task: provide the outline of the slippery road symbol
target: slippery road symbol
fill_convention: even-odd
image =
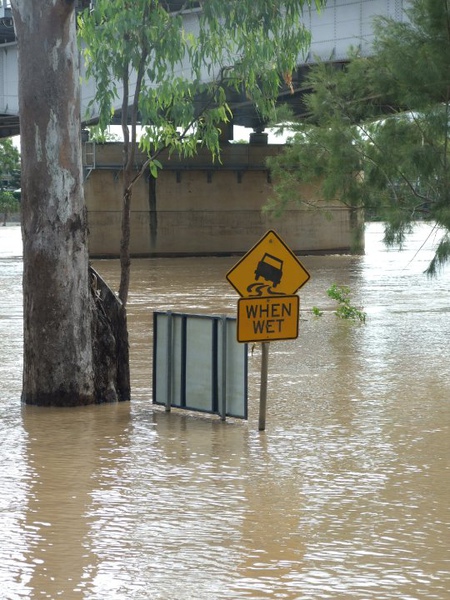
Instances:
[[[247,288],[247,292],[252,296],[275,295],[284,295],[275,291],[275,289],[281,281],[283,274],[283,261],[277,257],[266,252],[258,263],[255,272],[255,283],[250,284]],[[262,283],[258,283],[258,281],[261,277],[266,281],[270,282],[272,285]]]
[[[253,297],[270,296],[284,296],[285,294],[278,292],[274,291],[272,287],[266,284],[262,283],[253,283],[247,287],[247,292],[250,294],[248,295]]]
[[[282,296],[295,294],[309,279],[309,274],[295,255],[274,231],[270,230],[239,261],[226,275],[229,282],[235,289],[241,297],[257,297]]]
[[[265,253],[262,259],[258,263],[257,267],[255,271],[255,279],[257,282],[259,278],[262,277],[267,281],[271,281],[273,283],[273,287],[276,287],[280,282],[282,278],[283,272],[283,261],[280,259],[268,253]]]

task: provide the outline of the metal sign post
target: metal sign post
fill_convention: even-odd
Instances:
[[[259,431],[265,431],[267,395],[269,341],[292,339],[298,338],[299,310],[299,298],[296,292],[309,280],[310,275],[290,249],[274,231],[270,230],[261,239],[227,274],[227,279],[241,297],[238,302],[237,331],[237,342],[262,342],[259,420]]]
[[[263,342],[262,345],[261,370],[260,391],[259,419],[259,423],[258,427],[259,431],[265,431],[266,416],[267,394],[268,372],[269,343],[270,342]]]

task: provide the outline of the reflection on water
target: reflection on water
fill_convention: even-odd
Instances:
[[[431,281],[422,274],[431,255],[432,238],[418,251],[430,230],[422,225],[402,253],[383,248],[381,226],[371,224],[366,235],[367,254],[363,257],[338,256],[301,258],[312,278],[301,291],[300,338],[271,344],[267,428],[264,433],[257,432],[260,349],[257,345],[249,358],[250,418],[245,422],[166,412],[151,405],[151,331],[153,310],[234,315],[238,298],[224,276],[237,259],[229,258],[136,260],[133,264],[130,312],[133,394],[132,404],[61,410],[20,407],[22,333],[20,231],[15,227],[0,228],[0,316],[1,350],[0,459],[2,482],[0,493],[0,597],[9,600],[31,598],[109,600],[149,599],[162,600],[299,599],[448,600],[450,596],[450,470],[450,376],[448,366],[449,313],[448,272]],[[365,327],[337,320],[325,290],[333,283],[349,285],[368,317]],[[118,283],[118,261],[96,261],[95,266],[113,286]],[[323,318],[312,317],[313,305],[324,311]]]

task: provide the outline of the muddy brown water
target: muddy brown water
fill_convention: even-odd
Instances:
[[[236,599],[343,600],[450,600],[450,387],[449,354],[450,324],[449,269],[432,281],[423,274],[436,239],[428,226],[420,225],[401,252],[384,248],[379,223],[366,228],[366,256],[301,257],[312,278],[300,291],[301,315],[299,339],[270,343],[268,404],[266,432],[258,432],[259,345],[249,356],[249,420],[221,422],[218,418],[177,412],[167,413],[151,404],[152,314],[154,310],[235,315],[238,296],[224,278],[237,258],[155,259],[133,261],[130,313],[133,401],[129,404],[58,410],[20,406],[22,347],[21,244],[19,227],[0,228],[0,385],[0,599],[33,598],[103,600],[232,600]],[[368,321],[364,327],[336,319],[325,291],[333,283],[351,286],[354,304],[364,307]],[[113,287],[118,283],[118,261],[95,261],[94,265]],[[313,305],[324,311],[322,318],[312,316]]]

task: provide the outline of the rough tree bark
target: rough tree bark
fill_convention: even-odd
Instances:
[[[12,0],[12,6],[19,51],[19,105],[21,132],[22,181],[22,228],[24,247],[23,291],[24,295],[24,358],[22,402],[29,404],[56,406],[73,406],[122,399],[115,386],[117,362],[114,346],[114,332],[100,295],[89,274],[86,212],[84,204],[79,93],[79,70],[75,23],[75,0]]]

